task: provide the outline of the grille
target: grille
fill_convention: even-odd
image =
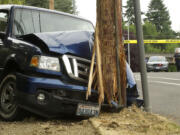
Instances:
[[[70,78],[84,82],[86,82],[87,84],[88,80],[90,67],[91,61],[86,59],[77,57],[75,56],[67,55],[63,55],[62,58],[63,61],[67,72]]]
[[[163,64],[153,64],[154,67],[158,67],[163,66]]]

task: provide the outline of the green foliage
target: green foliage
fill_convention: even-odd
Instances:
[[[179,44],[167,44],[166,47],[167,48],[163,51],[166,53],[174,53],[175,49],[175,48],[179,48],[180,46]]]
[[[134,34],[135,36],[136,34],[136,30],[135,25],[129,25],[129,32]],[[128,26],[126,25],[124,25],[123,29],[126,31],[128,31]]]
[[[148,53],[174,53],[175,48],[176,48],[180,47],[180,45],[178,44],[145,44],[145,52]],[[163,47],[167,49],[163,49],[163,51],[160,46],[165,46]]]
[[[168,72],[177,72],[177,69],[175,64],[170,65],[172,64],[170,64],[168,70]]]
[[[180,47],[180,45],[178,44],[144,44],[145,48],[145,52],[148,53],[174,53],[175,48]],[[145,22],[143,25],[143,29],[144,37],[145,40],[162,39],[165,39],[160,37],[164,36],[164,37],[167,35],[160,35],[162,34],[158,32],[155,25],[150,22],[146,21]],[[129,28],[130,33],[134,33],[132,34],[136,35],[136,30],[134,25],[130,25]],[[176,36],[180,35],[179,33],[170,33],[169,36],[170,39],[170,36],[173,40]],[[128,27],[125,23],[124,21],[123,25],[123,29],[126,31],[128,31]]]
[[[180,38],[180,33],[178,33],[174,32],[171,28],[171,23],[169,13],[167,9],[164,5],[162,0],[151,0],[147,14],[146,12],[146,17],[147,17],[144,21],[143,27],[144,39],[150,39],[148,40],[159,39],[175,39]],[[145,49],[146,53],[174,53],[174,49],[180,46],[180,45],[176,44],[145,44]],[[133,4],[133,0],[128,0],[127,2],[125,13],[125,17],[129,20],[130,26],[129,25],[130,33],[136,35],[136,30],[134,25],[135,23],[134,11]],[[123,28],[126,32],[128,29],[127,22],[124,22],[123,24]]]
[[[135,34],[136,36],[136,29],[135,25],[130,25],[129,27],[129,31]]]
[[[77,13],[76,10],[76,6],[74,9],[73,6],[75,6],[75,3],[73,3],[73,0],[54,0],[55,10],[57,10],[73,14]],[[49,8],[49,0],[26,0],[26,5],[34,6],[36,7]]]
[[[155,47],[156,45],[150,44],[144,44],[145,46],[145,52],[148,53],[160,53],[161,51],[159,48]],[[157,45],[157,46],[158,46],[159,45]]]
[[[126,8],[124,16],[128,19],[126,20],[129,20],[126,22],[130,21],[129,22],[130,25],[135,24],[135,20],[134,9],[133,0],[128,0],[126,4],[126,6],[123,6]]]
[[[152,35],[152,38],[159,39],[172,39],[176,38],[175,33],[171,28],[171,23],[169,13],[162,0],[151,0],[148,11],[146,14],[147,18],[145,19],[146,23],[147,21],[151,23],[152,24],[154,24],[158,33],[151,31],[152,33],[150,34],[149,32],[149,35]],[[166,52],[168,48],[169,53],[172,49],[174,47],[170,47],[173,45],[164,45],[160,44],[156,45],[150,45],[157,49],[160,49],[161,52]],[[147,26],[150,27],[147,29],[151,29],[152,27]],[[149,49],[150,50],[151,50],[152,52],[152,48]],[[153,50],[153,51],[157,51],[158,50]],[[148,51],[148,47],[146,48]]]
[[[32,6],[45,8],[49,8],[49,0],[26,0],[26,5]]]
[[[159,34],[156,29],[156,26],[150,22],[146,21],[145,22],[143,26],[143,29],[144,39],[148,39],[152,40],[153,39],[157,39],[157,38]],[[159,50],[159,46],[155,44],[145,44],[145,51],[148,52],[154,52],[152,51],[157,52]]]
[[[153,24],[155,24],[157,31],[164,34],[170,33],[172,31],[171,28],[171,23],[169,13],[162,0],[151,0],[148,11],[146,14],[147,18],[145,19],[147,20]]]
[[[73,14],[77,13],[76,12],[76,10],[74,13],[73,2],[72,0],[55,0],[55,9],[60,11],[67,12]]]
[[[25,3],[25,0],[0,0],[0,4],[17,4],[21,5]]]
[[[159,33],[158,33],[155,25],[150,22],[146,21],[145,22],[143,26],[143,31],[145,40],[146,39],[156,39],[158,37]]]
[[[124,6],[125,10],[124,17],[128,20],[124,22],[127,24],[130,23],[128,24],[133,25],[135,24],[135,20],[134,7],[133,0],[127,0],[126,6]],[[145,13],[141,12],[142,15]]]

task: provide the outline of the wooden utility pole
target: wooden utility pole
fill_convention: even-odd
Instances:
[[[54,9],[54,0],[49,0],[49,9],[55,10]]]
[[[125,106],[126,104],[126,70],[125,55],[124,48],[122,40],[122,10],[121,6],[122,0],[97,0],[97,20],[95,38],[96,58],[96,63],[97,77],[98,87],[97,87],[100,95],[99,100],[100,104],[102,102],[104,98],[104,93],[103,95],[104,92],[106,96],[109,104],[111,104],[115,102],[121,106]],[[92,69],[91,71],[89,81],[89,85],[88,89],[87,96],[90,95],[90,90],[92,82],[92,78],[93,74]]]
[[[115,20],[115,37],[116,53],[116,61],[117,73],[117,81],[118,97],[119,97],[118,100],[119,106],[126,106],[126,91],[125,86],[126,88],[126,83],[122,81],[125,79],[126,73],[125,65],[125,60],[122,59],[125,59],[124,52],[123,54],[124,49],[123,45],[123,41],[122,36],[123,38],[122,29],[122,0],[115,0],[114,8]]]

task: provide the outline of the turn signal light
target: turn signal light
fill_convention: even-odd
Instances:
[[[37,56],[33,56],[35,57],[32,57],[30,65],[34,67],[38,67],[39,62],[39,58]]]

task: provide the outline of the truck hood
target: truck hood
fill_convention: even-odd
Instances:
[[[83,31],[71,31],[67,32],[58,32],[40,33],[35,33],[26,35],[21,37],[22,38],[27,41],[33,43],[34,45],[41,46],[39,45],[40,43],[38,42],[43,42],[44,46],[45,44],[46,46],[50,52],[53,52],[63,54],[70,54],[85,58],[90,59],[91,59],[92,52],[92,48],[94,40],[93,32]],[[39,41],[36,43],[32,41],[34,41]]]

